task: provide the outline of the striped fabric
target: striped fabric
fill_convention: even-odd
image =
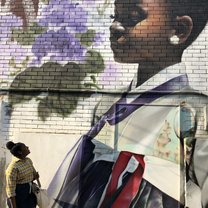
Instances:
[[[9,165],[6,171],[6,192],[8,197],[12,197],[16,195],[15,193],[16,185],[17,184],[23,184],[28,183],[34,180],[35,172],[36,172],[33,166],[33,164],[30,158],[20,159],[16,158],[15,157]]]

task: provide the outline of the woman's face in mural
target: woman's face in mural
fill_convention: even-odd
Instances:
[[[170,8],[165,0],[115,0],[115,9],[114,20],[110,28],[111,35],[110,39],[111,43],[111,47],[113,51],[115,60],[119,62],[132,63],[137,63],[141,61],[149,60],[154,61],[159,61],[160,57],[166,56],[167,52],[167,48],[169,44],[169,38],[174,28],[171,25],[171,21],[169,16]]]

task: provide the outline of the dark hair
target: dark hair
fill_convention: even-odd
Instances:
[[[198,36],[202,31],[206,25],[208,20],[208,0],[173,0],[175,1],[170,0],[169,2],[170,2],[172,8],[173,14],[175,17],[178,16],[185,16],[183,15],[189,16],[192,18],[193,24],[193,28],[191,33],[188,39],[187,39],[185,47],[188,47]]]
[[[21,146],[25,144],[18,142],[20,143],[15,143],[11,141],[10,141],[6,143],[7,150],[8,148],[13,156],[14,155],[16,157],[20,158],[21,156],[20,151],[21,153],[22,148],[23,147]]]

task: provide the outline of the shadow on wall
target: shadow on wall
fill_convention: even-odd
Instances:
[[[39,102],[38,107],[38,115],[44,122],[53,112],[63,117],[68,116],[77,106],[79,99],[80,95],[83,95],[84,91],[82,90],[88,90],[93,89],[97,90],[100,89],[96,83],[96,74],[102,72],[104,69],[104,61],[100,53],[92,50],[87,51],[87,57],[85,62],[81,64],[78,64],[74,62],[70,62],[63,66],[60,64],[53,62],[49,62],[44,64],[40,67],[30,67],[25,70],[17,75],[10,86],[9,100],[9,104],[12,110],[15,104],[17,104],[28,101],[34,98]],[[63,96],[62,93],[73,92],[72,96]],[[83,83],[83,81],[89,73],[90,75],[90,80]],[[85,93],[85,97],[89,97],[93,93]],[[39,96],[44,92],[44,96]]]

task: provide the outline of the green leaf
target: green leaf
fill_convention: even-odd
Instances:
[[[27,64],[29,60],[29,56],[25,56],[27,57],[22,61],[21,66],[22,67],[18,67],[16,64],[15,59],[13,56],[9,61],[9,66],[12,68],[16,69],[16,71],[11,73],[10,72],[10,76],[15,76],[27,67]]]
[[[47,30],[46,29],[46,28],[40,26],[36,23],[33,23],[32,25],[27,28],[27,30],[19,29],[12,29],[12,40],[16,40],[19,44],[24,45],[32,45],[32,44],[37,36]]]
[[[63,118],[68,116],[69,115],[76,109],[79,97],[75,97],[77,98],[74,100],[67,100],[67,98],[65,96],[57,95],[50,93],[46,96],[47,97],[37,100],[39,101],[38,108],[38,116],[42,119],[40,120],[44,121],[53,113],[57,114],[63,117]]]
[[[51,0],[41,0],[41,2],[45,4],[49,4],[49,1]]]
[[[29,60],[29,56],[26,56],[25,60],[23,60],[21,64],[22,64],[22,67],[25,68],[27,67],[27,64]]]
[[[90,70],[91,73],[99,73],[103,71],[105,67],[104,62],[102,55],[98,52],[94,50],[89,50],[86,55],[87,57],[85,62],[84,67]]]
[[[84,86],[87,88],[94,88],[100,90],[102,89],[96,84],[94,83],[84,83]]]
[[[92,79],[93,83],[96,83],[96,79],[94,75],[91,75],[90,78]]]
[[[48,118],[46,117],[49,117],[51,113],[50,107],[48,105],[48,99],[47,97],[42,99],[41,99],[38,105],[38,115],[42,121],[44,121]]]
[[[82,35],[82,33],[76,33],[75,36],[77,39],[81,39]]]
[[[75,36],[78,38],[80,38],[81,45],[84,46],[89,47],[93,45],[91,44],[93,44],[96,33],[96,31],[92,29],[88,29],[86,33],[78,34]]]
[[[13,68],[16,68],[15,58],[13,56],[9,61],[9,66]]]
[[[17,71],[10,73],[10,76],[15,76],[23,70],[17,68],[15,69],[19,69]]]

